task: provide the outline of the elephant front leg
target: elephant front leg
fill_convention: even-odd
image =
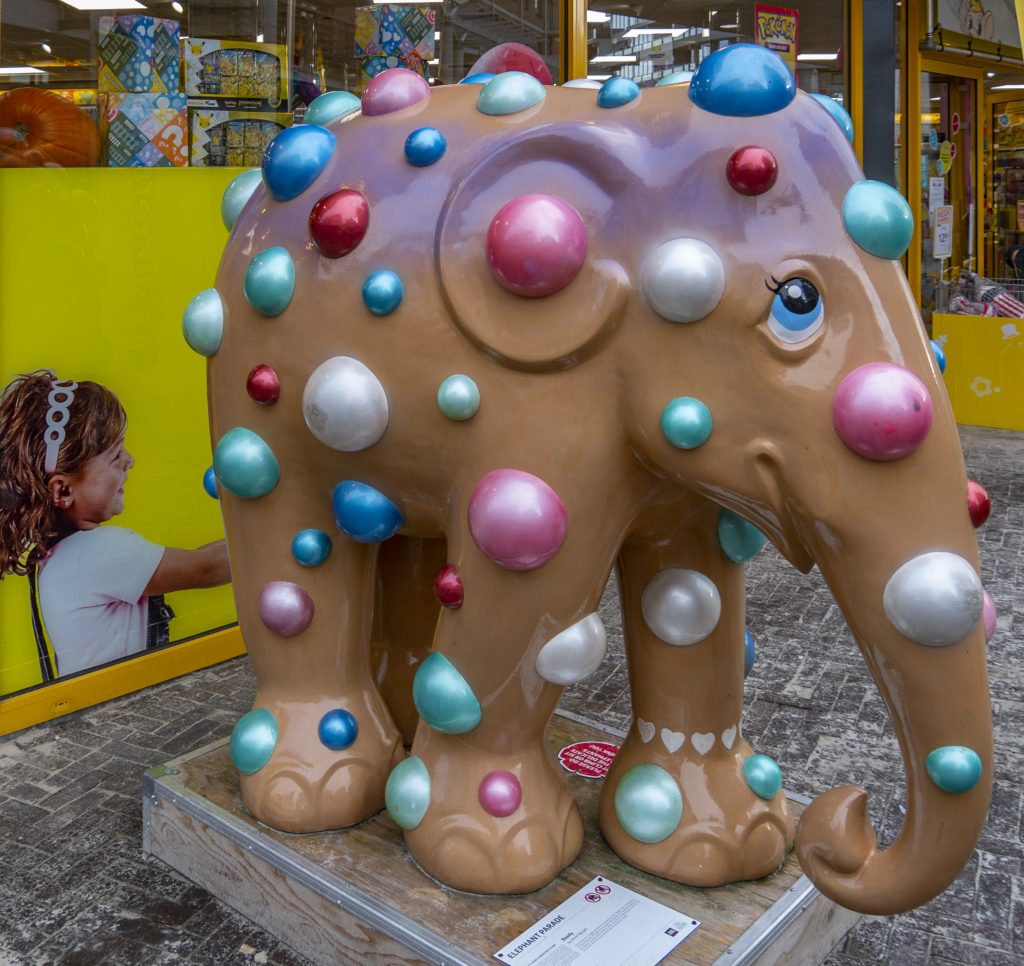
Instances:
[[[626,544],[618,561],[635,723],[606,778],[600,805],[600,829],[615,852],[635,866],[676,881],[705,887],[761,877],[777,869],[793,841],[794,831],[776,765],[764,756],[756,756],[740,734],[743,688],[745,601],[744,566],[727,558],[718,535],[719,508],[709,505],[696,522],[678,529],[668,541]],[[760,537],[737,517],[728,514],[732,537]],[[743,556],[743,540],[732,544],[725,542],[736,558]]]
[[[252,711],[239,720],[231,740],[232,759],[240,772],[243,801],[253,815],[270,826],[290,832],[307,832],[353,825],[383,808],[387,774],[403,754],[401,739],[373,682],[368,652],[376,548],[354,542],[337,531],[324,500],[313,498],[322,488],[291,485],[285,478],[271,495],[251,502],[225,495],[224,516],[231,549],[233,581],[240,623],[259,686]],[[305,544],[291,544],[297,533],[305,532]],[[329,546],[329,556],[316,563]]]

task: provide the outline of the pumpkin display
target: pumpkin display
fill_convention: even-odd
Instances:
[[[43,89],[32,87],[20,87],[0,94],[0,168],[23,167],[79,167],[96,165],[100,154],[100,140],[96,126],[86,113],[59,95]]]

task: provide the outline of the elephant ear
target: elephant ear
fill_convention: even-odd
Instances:
[[[567,125],[530,132],[482,158],[459,179],[441,211],[436,238],[435,259],[441,292],[452,319],[462,332],[488,356],[512,368],[535,371],[570,368],[594,353],[613,333],[625,310],[630,280],[614,254],[615,234],[608,227],[614,208],[642,178],[621,162],[633,146],[628,132],[618,131],[613,135],[582,125]],[[587,254],[580,272],[565,288],[542,298],[523,297],[507,290],[493,277],[486,255],[487,230],[498,211],[512,200],[536,192],[559,198],[577,210],[587,230]]]

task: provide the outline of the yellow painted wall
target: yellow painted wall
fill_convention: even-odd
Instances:
[[[1024,431],[1024,320],[960,315],[934,314],[933,319],[933,337],[942,345],[947,357],[947,366],[944,377],[957,421],[962,424]]]
[[[206,403],[205,360],[187,348],[181,334],[181,312],[194,294],[212,285],[226,236],[219,209],[222,192],[238,169],[33,169],[0,171],[0,378],[5,386],[14,374],[38,368],[54,368],[60,377],[100,381],[116,392],[128,413],[127,447],[137,461],[126,484],[125,513],[113,521],[164,545],[190,548],[224,536],[218,503],[202,490],[202,475],[211,462]],[[0,696],[40,683],[29,614],[27,581],[11,576],[0,581]],[[172,639],[184,639],[235,621],[230,587],[172,594],[168,600],[179,615],[171,624]]]

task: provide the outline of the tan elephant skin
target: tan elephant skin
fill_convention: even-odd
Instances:
[[[542,736],[564,688],[540,675],[536,658],[548,641],[593,613],[613,566],[618,565],[635,721],[603,787],[602,834],[626,861],[682,883],[711,886],[770,874],[793,844],[794,830],[782,792],[761,798],[743,776],[752,751],[741,735],[745,569],[723,553],[716,527],[723,507],[756,524],[801,571],[819,565],[887,702],[906,764],[908,814],[903,832],[889,848],[878,851],[858,789],[836,789],[809,805],[794,838],[803,868],[822,892],[854,910],[887,915],[923,903],[946,888],[969,858],[989,805],[993,743],[982,625],[947,646],[923,646],[896,629],[882,605],[889,579],[906,562],[936,549],[959,555],[978,571],[977,544],[966,506],[966,476],[949,402],[900,263],[862,250],[844,227],[843,198],[863,176],[839,124],[806,93],[761,116],[730,117],[701,110],[682,87],[652,88],[613,111],[597,105],[594,90],[548,88],[542,103],[501,117],[479,112],[477,85],[457,85],[381,116],[355,112],[329,125],[338,146],[309,188],[283,203],[258,186],[234,225],[215,284],[224,308],[223,336],[208,365],[213,443],[238,426],[256,433],[276,456],[281,479],[268,494],[251,499],[220,489],[240,624],[260,686],[254,706],[273,713],[277,740],[266,763],[241,779],[245,804],[258,819],[283,830],[305,831],[352,826],[383,807],[389,772],[404,756],[403,735],[430,778],[429,804],[405,839],[418,864],[441,882],[472,892],[519,893],[540,888],[574,860],[583,839],[580,815]],[[576,279],[552,295],[529,299],[506,290],[489,269],[484,242],[495,213],[514,198],[537,192],[567,201],[587,226],[587,257]],[[546,564],[521,571],[498,565],[479,548],[467,518],[471,496],[484,476],[503,467],[530,473],[550,486],[567,511],[568,536]],[[866,459],[844,444],[833,424],[833,402],[847,374],[874,361],[903,367],[925,385],[935,413],[924,442],[900,460]],[[310,434],[301,401],[312,372],[331,357],[352,357],[370,369],[387,395],[387,424],[379,441],[352,452],[330,448]],[[714,250],[725,270],[725,290],[711,311],[692,323],[674,323],[654,312],[642,280],[653,250],[676,238],[696,238]],[[675,569],[699,572],[717,588],[722,612],[710,632],[689,647],[668,644],[646,623],[643,592],[655,575]],[[482,717],[471,730],[448,734],[415,717],[412,677],[428,649],[449,659],[479,703]],[[659,841],[642,841],[624,826],[615,796],[625,775],[640,765],[658,767],[682,796],[681,819]],[[347,538],[332,517],[332,491],[344,479],[370,484],[399,508],[405,524],[382,548]],[[353,252],[325,258],[310,238],[310,211],[319,199],[344,187],[362,192],[369,204],[369,229]],[[825,308],[822,328],[801,343],[781,342],[768,324],[776,282],[796,277],[813,281]],[[244,278],[253,258],[274,245],[286,249],[295,265],[294,295],[283,313],[266,318],[247,303]],[[260,593],[271,580],[299,584],[316,609],[308,628],[283,637],[261,619]],[[982,780],[962,794],[938,788],[924,765],[931,750],[963,745],[981,756]],[[700,399],[714,416],[710,438],[691,449],[673,445],[660,428],[664,409],[679,396]],[[767,148],[778,162],[775,185],[755,196],[735,191],[724,173],[731,154],[747,144]],[[438,409],[438,386],[456,373],[469,375],[480,389],[480,410],[469,420],[451,420]],[[368,274],[386,267],[400,275],[405,293],[397,310],[381,317],[368,311],[360,291]],[[481,805],[480,782],[495,770],[515,775],[523,796],[512,814],[494,815]],[[443,132],[448,148],[436,164],[414,168],[402,152],[409,133],[427,125]],[[317,568],[300,567],[288,549],[293,536],[306,527],[332,535],[332,555]],[[318,741],[318,721],[342,707],[359,723],[356,743],[339,752]],[[466,599],[459,609],[438,606],[429,585],[445,561],[459,570]],[[260,405],[245,391],[249,372],[264,363],[280,377],[280,400]]]

